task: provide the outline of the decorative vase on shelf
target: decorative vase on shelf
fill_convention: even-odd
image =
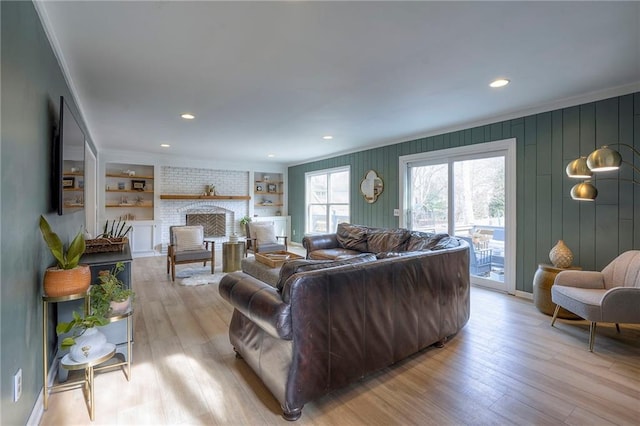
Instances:
[[[101,349],[107,341],[106,336],[94,327],[86,329],[81,336],[75,338],[76,342],[70,349],[70,357],[77,362],[85,362],[92,359]]]
[[[571,266],[573,259],[573,254],[571,250],[567,247],[563,240],[559,240],[557,244],[550,250],[549,257],[553,265],[557,268],[568,268]]]

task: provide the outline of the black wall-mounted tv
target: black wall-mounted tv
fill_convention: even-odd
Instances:
[[[84,209],[84,172],[85,166],[84,161],[85,135],[62,95],[61,96],[57,131],[53,146],[53,166],[52,189],[54,193],[53,197],[59,215],[76,212]]]

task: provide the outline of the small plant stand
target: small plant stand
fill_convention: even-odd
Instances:
[[[83,362],[77,362],[70,358],[70,354],[67,354],[62,358],[61,363],[62,367],[68,370],[84,370],[84,380],[82,380],[67,384],[64,386],[83,385],[85,393],[85,399],[88,405],[90,420],[93,421],[95,416],[94,383],[94,367],[107,361],[115,355],[115,345],[110,343],[106,343],[99,353],[94,357]]]
[[[60,303],[82,299],[84,299],[84,311],[86,314],[89,310],[89,289],[87,291],[75,294],[64,296],[54,297],[50,297],[46,295],[42,295],[43,313],[43,322],[42,326],[43,334],[43,403],[45,411],[48,407],[48,403],[49,391],[56,389],[62,389],[67,388],[71,385],[75,385],[76,383],[53,385],[49,386],[48,383],[49,362],[48,357],[49,348],[47,343],[48,339],[47,333],[48,329],[48,308],[50,303]]]

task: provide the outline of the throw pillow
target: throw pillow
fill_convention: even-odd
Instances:
[[[186,226],[180,227],[173,228],[173,240],[176,251],[200,250],[204,250],[203,239],[204,238],[202,226]]]
[[[340,260],[306,260],[308,259],[291,260],[284,263],[281,268],[279,279],[276,285],[277,290],[281,292],[285,283],[290,277],[296,273],[345,265],[363,263],[376,260],[376,258],[373,254],[367,253]]]
[[[278,242],[275,235],[275,228],[273,222],[249,222],[250,232],[251,238],[256,238],[258,246],[266,244],[274,244]]]
[[[442,239],[449,237],[449,235],[445,233],[436,234],[430,233],[426,233],[417,231],[413,231],[410,233],[410,237],[407,242],[406,249],[407,251],[426,250],[433,250],[438,244]]]
[[[367,251],[372,253],[393,252],[399,252],[404,251],[406,247],[406,243],[410,236],[409,230],[398,228],[400,229],[370,229],[367,235]]]
[[[350,249],[362,252],[367,252],[367,227],[345,223],[340,223],[337,227],[336,235],[338,242],[342,248]]]

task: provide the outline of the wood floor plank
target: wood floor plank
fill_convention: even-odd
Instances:
[[[532,301],[472,287],[470,322],[441,349],[430,348],[347,387],[308,403],[296,425],[510,425],[557,424],[578,425],[638,425],[640,411],[640,325],[623,325],[619,335],[613,325],[598,325],[595,352],[588,352],[588,324],[583,321],[558,320],[555,327],[550,327],[550,317],[538,312]],[[96,373],[96,421],[90,422],[81,389],[52,394],[50,406],[41,419],[41,425],[161,425],[186,424],[209,425],[284,425],[279,404],[245,361],[236,359],[228,337],[228,327],[233,309],[218,294],[217,285],[183,286],[166,274],[165,257],[158,256],[133,260],[133,285],[137,295],[135,304],[132,379],[128,382],[121,370]],[[179,265],[178,271],[194,265]]]

